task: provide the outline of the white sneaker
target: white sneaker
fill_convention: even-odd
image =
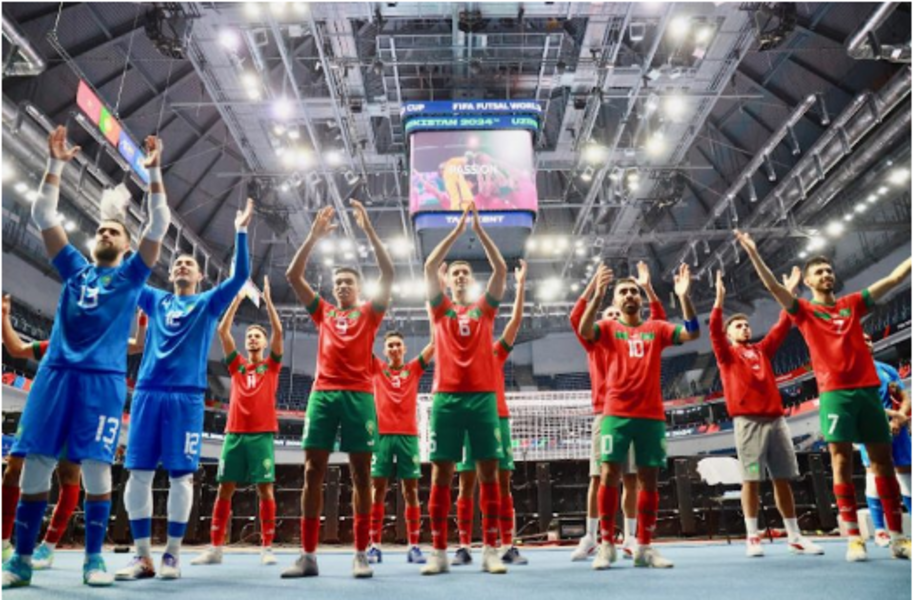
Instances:
[[[371,578],[373,575],[373,571],[368,562],[368,558],[365,551],[360,551],[355,553],[353,560],[353,568],[352,566],[353,577],[358,578]]]
[[[169,553],[164,553],[161,559],[158,577],[164,580],[173,580],[181,578],[181,574],[178,557]]]
[[[263,547],[260,552],[260,557],[261,565],[267,566],[274,565],[278,562],[273,552],[271,547]]]
[[[612,563],[616,562],[617,558],[616,549],[614,543],[602,542],[592,563],[592,568],[595,570],[605,570],[610,568]]]
[[[752,536],[747,538],[746,543],[746,556],[752,558],[764,556],[764,550],[762,546],[760,538],[757,536]]]
[[[637,539],[633,536],[628,536],[624,541],[621,547],[623,556],[626,559],[633,559],[635,552],[638,547],[638,543]]]
[[[571,559],[573,562],[586,560],[590,555],[594,553],[598,546],[594,538],[589,534],[587,534],[581,538],[576,548],[571,555]]]
[[[851,562],[862,562],[867,560],[867,554],[865,542],[861,537],[858,536],[848,537],[848,545],[846,553],[846,561]]]
[[[649,546],[639,546],[634,557],[634,566],[645,568],[671,568],[675,565],[671,561],[662,557],[656,548]]]
[[[190,561],[190,565],[212,565],[221,564],[223,560],[223,548],[219,547],[211,546]]]
[[[788,545],[791,553],[802,555],[823,555],[824,551],[823,548],[804,537],[801,536],[795,539],[789,539]]]
[[[892,541],[890,547],[893,558],[910,560],[911,546],[911,541],[908,539],[900,537]]]
[[[115,572],[115,579],[119,581],[130,581],[155,577],[156,574],[152,558],[148,557],[142,557],[137,555],[133,557],[128,565]]]
[[[281,574],[281,578],[293,578],[317,576],[319,574],[316,554],[303,552],[293,565],[284,570]]]
[[[503,574],[507,573],[507,567],[502,561],[497,548],[490,546],[484,546],[482,554],[482,570],[491,574]]]
[[[888,548],[891,542],[891,537],[888,532],[884,529],[880,529],[875,532],[874,539],[876,545],[881,548]]]
[[[435,575],[449,572],[450,568],[447,554],[447,550],[441,549],[433,549],[428,558],[426,563],[421,569],[421,575]]]

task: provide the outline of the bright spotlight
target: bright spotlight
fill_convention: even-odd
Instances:
[[[333,259],[328,257],[323,260],[323,262],[324,266],[331,267],[334,263]]]
[[[695,39],[698,44],[704,44],[711,40],[713,36],[714,32],[714,28],[710,25],[706,25],[699,29],[696,33]]]
[[[852,213],[848,213],[844,215],[844,219],[846,222],[850,222],[853,218],[853,214]]]
[[[808,256],[808,252],[804,251],[802,251],[798,254],[798,258],[803,259],[804,259]]]
[[[350,251],[348,251],[344,253],[344,259],[348,261],[354,260],[355,256],[354,252]]]
[[[598,164],[605,160],[607,155],[607,149],[605,146],[592,142],[586,145],[583,155],[585,161],[591,164]]]
[[[663,111],[668,118],[675,121],[682,117],[686,108],[686,102],[684,97],[678,94],[676,95],[666,96],[663,101]]]
[[[826,243],[826,239],[822,236],[816,235],[811,238],[809,244],[808,242],[807,250],[813,252],[818,251],[825,247]]]
[[[886,186],[881,186],[877,191],[878,194],[883,195],[887,194],[889,192],[889,188]]]
[[[683,40],[689,32],[690,26],[690,21],[688,17],[684,16],[680,16],[673,19],[668,26],[668,32],[675,40]]]
[[[909,179],[910,175],[910,171],[906,168],[899,168],[892,171],[888,179],[891,184],[898,185],[904,185]]]
[[[65,231],[70,232],[74,231],[75,229],[75,224],[72,220],[67,220],[64,225],[64,227]]]
[[[859,213],[863,213],[866,209],[867,208],[865,204],[863,203],[857,203],[854,208],[855,212]]]
[[[660,103],[660,99],[656,93],[650,93],[645,102],[645,109],[648,114],[653,114],[657,109]]]
[[[285,15],[287,7],[287,3],[283,2],[272,2],[270,5],[270,10],[272,14],[276,17],[282,17]]]
[[[34,202],[38,199],[39,195],[39,191],[33,189],[29,191],[25,194],[25,196],[26,200],[30,202]]]
[[[528,252],[532,252],[536,251],[537,247],[537,242],[533,237],[529,237],[531,238],[528,238],[525,244],[526,249]]]
[[[15,170],[9,162],[3,162],[2,167],[2,181],[5,182],[10,181],[16,174]]]
[[[287,98],[281,97],[274,101],[273,110],[275,116],[280,119],[286,120],[292,116],[293,108],[291,101]]]
[[[833,221],[826,226],[825,230],[827,234],[832,237],[837,237],[841,235],[845,230],[845,226],[842,222],[838,221]]]
[[[301,136],[300,132],[298,128],[293,127],[288,130],[287,136],[290,140],[297,141]]]
[[[403,237],[398,237],[393,240],[392,247],[393,252],[397,255],[401,257],[405,257],[409,255],[412,249],[409,240]]]
[[[367,297],[371,299],[376,299],[381,290],[378,280],[370,280],[365,282],[363,289]]]
[[[321,251],[326,254],[334,253],[334,247],[333,240],[329,239],[325,239],[321,241],[320,246]]]
[[[238,50],[241,41],[238,32],[233,29],[228,29],[228,28],[220,31],[218,38],[220,45],[226,49],[234,52],[234,51]]]
[[[259,2],[247,2],[244,6],[244,13],[247,18],[254,20],[261,18],[261,10]]]
[[[344,238],[339,241],[339,246],[341,250],[348,251],[352,249],[353,248],[353,244],[351,240]]]
[[[310,151],[304,148],[299,148],[295,153],[295,163],[301,168],[306,168],[310,167],[313,163],[313,159],[312,155]]]
[[[330,150],[325,153],[325,160],[329,166],[339,166],[342,162],[342,155],[339,151],[335,150]]]
[[[577,248],[576,247],[575,253],[577,256],[582,257],[586,255],[586,249],[581,247]]]
[[[646,143],[646,151],[649,156],[658,156],[665,150],[666,146],[664,136],[660,131],[655,131],[650,137]]]
[[[877,195],[875,194],[871,194],[865,199],[870,203],[874,203],[879,199]]]

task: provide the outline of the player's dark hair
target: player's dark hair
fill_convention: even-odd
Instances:
[[[384,338],[385,342],[388,338],[395,337],[399,338],[403,341],[405,339],[403,333],[398,330],[391,330],[387,332],[386,332],[384,336]]]
[[[746,314],[742,313],[737,313],[732,315],[725,321],[724,326],[724,331],[727,331],[731,323],[737,320],[746,320],[749,324],[749,318]]]
[[[472,274],[473,270],[472,265],[468,261],[462,260],[455,260],[448,265],[448,272],[450,273],[452,269],[456,265],[466,265]]]
[[[340,267],[336,267],[333,271],[333,276],[335,277],[341,273],[349,273],[353,274],[357,281],[357,282],[361,283],[361,276],[359,272],[355,268],[346,266],[342,266]]]
[[[614,294],[619,285],[628,284],[634,285],[641,290],[641,289],[637,282],[634,278],[630,277],[623,277],[615,281],[613,286]]]
[[[831,261],[827,257],[820,255],[811,258],[806,261],[804,265],[803,272],[805,276],[810,268],[817,265],[821,264],[825,264],[831,266]]]
[[[246,333],[252,329],[256,329],[262,332],[265,338],[268,338],[269,336],[266,329],[262,326],[258,324],[251,324],[253,325],[249,325],[246,329]]]
[[[105,223],[115,223],[119,225],[123,231],[129,243],[132,239],[132,237],[129,229],[126,224],[122,220],[115,218],[105,218],[99,223],[99,227],[100,226]]]

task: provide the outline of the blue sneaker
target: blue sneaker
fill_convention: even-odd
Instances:
[[[517,547],[511,546],[501,557],[502,562],[506,564],[519,565],[527,565],[529,560],[521,555]]]
[[[408,563],[423,564],[427,563],[426,559],[421,550],[418,546],[412,546],[409,550],[407,555],[407,559]]]
[[[373,545],[367,550],[366,554],[369,564],[378,564],[382,563],[382,551],[378,547]]]
[[[94,587],[105,587],[113,585],[114,579],[114,575],[107,573],[105,562],[100,554],[86,555],[83,567],[83,580],[84,584]]]
[[[32,567],[21,559],[19,555],[14,553],[9,560],[2,565],[2,589],[30,586],[32,575]]]
[[[463,566],[468,565],[472,563],[472,558],[469,548],[461,547],[457,549],[451,562],[451,566]]]
[[[50,569],[52,566],[54,558],[54,550],[44,542],[42,542],[33,554],[32,566],[33,570],[43,570]]]

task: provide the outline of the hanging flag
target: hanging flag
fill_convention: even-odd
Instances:
[[[260,306],[261,293],[258,287],[254,284],[252,280],[248,279],[242,289],[242,293],[253,303],[259,308]]]

